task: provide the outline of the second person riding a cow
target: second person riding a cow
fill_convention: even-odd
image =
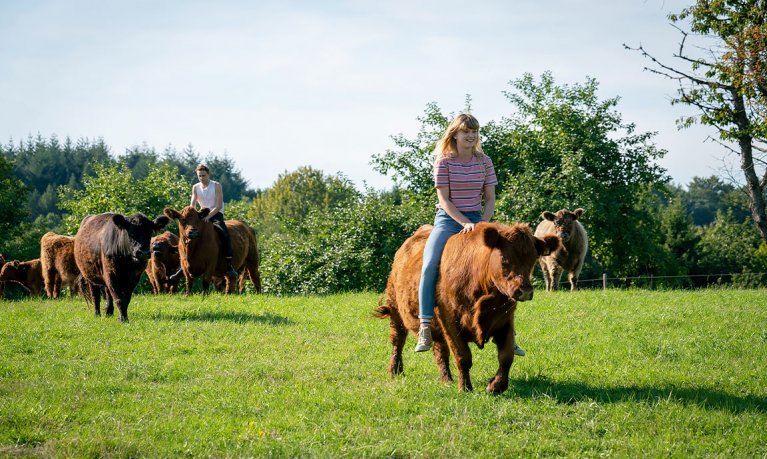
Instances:
[[[191,195],[191,201],[190,206],[194,208],[199,204],[200,209],[207,208],[211,211],[202,219],[212,223],[221,241],[225,259],[227,264],[227,276],[238,278],[239,274],[233,265],[232,259],[233,257],[231,239],[227,228],[224,222],[224,207],[222,185],[218,182],[210,179],[210,170],[208,166],[204,164],[199,164],[195,170],[199,182],[193,185]],[[181,268],[169,278],[173,280],[179,278],[182,274]]]

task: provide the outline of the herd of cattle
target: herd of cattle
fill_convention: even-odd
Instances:
[[[68,286],[71,292],[82,294],[94,307],[95,314],[99,315],[102,294],[106,299],[106,315],[112,315],[116,305],[121,322],[127,320],[127,307],[142,275],[145,271],[155,294],[177,292],[179,281],[169,278],[180,268],[186,281],[186,292],[190,294],[196,278],[202,278],[203,290],[207,291],[213,284],[218,290],[233,293],[237,279],[228,278],[219,239],[213,224],[203,220],[209,209],[196,210],[189,206],[180,212],[170,208],[164,209],[164,214],[152,220],[141,214],[129,216],[111,213],[88,216],[81,223],[77,234],[73,237],[48,232],[41,238],[39,259],[7,262],[0,256],[0,298],[5,282],[16,282],[34,295],[40,295],[44,291],[49,298],[58,298],[63,284]],[[226,222],[232,238],[233,264],[240,274],[239,288],[242,292],[245,276],[249,277],[257,293],[261,291],[257,242],[254,230],[242,221],[230,220]],[[179,236],[167,231],[152,238],[152,234],[165,228],[172,218],[178,221]]]
[[[579,220],[584,211],[580,209],[542,212],[542,221],[533,233],[527,224],[506,225],[480,222],[474,231],[451,237],[444,249],[437,286],[437,304],[433,325],[434,355],[442,381],[450,381],[449,354],[453,355],[458,373],[458,387],[462,390],[473,390],[469,374],[473,359],[468,344],[472,342],[481,348],[492,339],[498,348],[499,369],[486,388],[491,394],[506,391],[515,347],[514,313],[517,303],[533,298],[531,278],[536,261],[543,272],[547,290],[556,290],[563,271],[567,271],[571,290],[575,290],[588,246],[586,232]],[[201,277],[204,292],[213,284],[218,290],[233,293],[237,279],[226,277],[227,267],[213,223],[203,220],[209,210],[187,207],[179,211],[165,207],[164,214],[152,220],[141,214],[131,216],[109,213],[86,217],[74,238],[49,232],[41,238],[41,256],[37,260],[5,262],[0,254],[0,298],[4,282],[18,282],[33,294],[46,293],[49,298],[58,298],[65,283],[72,292],[80,292],[100,316],[100,302],[102,293],[107,300],[106,315],[112,315],[116,303],[121,321],[128,320],[127,308],[142,273],[146,272],[155,294],[177,292],[179,283],[170,276],[180,268],[186,281],[186,292],[190,294],[195,280]],[[389,371],[392,376],[403,373],[402,352],[408,332],[418,332],[418,290],[424,246],[432,227],[425,224],[405,241],[395,254],[385,293],[375,311],[378,318],[389,318],[392,349]],[[227,220],[226,224],[231,236],[234,268],[240,273],[239,284],[241,292],[246,274],[259,294],[261,290],[257,241],[252,228],[240,220]],[[167,231],[152,238],[172,220],[178,221],[179,235]]]

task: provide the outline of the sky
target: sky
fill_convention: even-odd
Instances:
[[[115,156],[142,144],[161,152],[170,146],[180,151],[189,145],[202,155],[229,156],[254,189],[270,187],[280,174],[306,165],[330,174],[342,173],[361,187],[390,188],[392,179],[376,173],[370,163],[372,156],[396,148],[391,136],[416,137],[426,105],[435,102],[446,115],[463,111],[467,94],[471,96],[472,113],[483,123],[512,115],[513,108],[502,92],[510,90],[509,82],[530,73],[537,77],[549,70],[558,84],[582,84],[590,77],[598,81],[600,98],[621,97],[616,110],[640,132],[657,132],[653,142],[669,152],[660,162],[676,184],[687,185],[693,176],[719,175],[732,160],[723,147],[707,139],[714,130],[700,126],[679,131],[674,120],[693,113],[691,108],[669,105],[678,84],[642,69],[650,63],[638,53],[625,50],[623,44],[643,47],[671,64],[681,36],[666,17],[690,5],[692,0],[477,0],[470,2],[449,0],[303,1],[279,0],[248,1],[0,0],[0,144],[38,135],[104,140]]]

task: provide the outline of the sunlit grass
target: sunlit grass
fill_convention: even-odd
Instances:
[[[484,384],[497,370],[495,345],[474,352],[474,393],[458,393],[455,384],[441,385],[431,355],[410,353],[414,340],[408,338],[404,377],[388,378],[388,321],[371,318],[378,294],[354,294],[323,297],[212,296],[135,296],[129,308],[130,322],[122,325],[116,318],[96,318],[82,299],[8,301],[0,303],[0,456],[149,457],[202,456],[402,456],[406,457],[619,456],[667,456],[764,457],[767,453],[767,294],[764,290],[723,290],[656,292],[626,291],[537,292],[534,301],[521,304],[517,316],[518,340],[529,356],[514,361],[510,390],[497,398],[484,393]]]

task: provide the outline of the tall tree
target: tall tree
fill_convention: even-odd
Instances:
[[[698,114],[680,120],[679,127],[687,127],[697,122],[714,127],[717,131],[722,145],[739,158],[749,197],[751,216],[763,240],[767,241],[767,111],[767,0],[697,0],[693,5],[669,16],[673,24],[686,23],[687,30],[677,27],[682,35],[678,52],[673,55],[680,63],[674,66],[662,62],[641,46],[637,48],[625,47],[638,51],[653,63],[648,70],[679,82],[678,96],[672,100],[672,104],[683,104],[696,107]],[[703,38],[701,43],[688,43],[697,38]]]

